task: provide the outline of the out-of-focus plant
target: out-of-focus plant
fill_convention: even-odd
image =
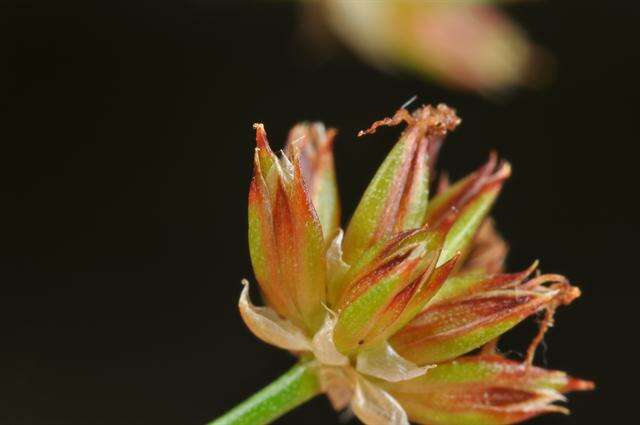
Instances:
[[[319,123],[301,123],[292,129],[286,149],[277,156],[270,148],[263,125],[257,123],[254,171],[249,193],[249,245],[253,269],[266,306],[256,306],[250,300],[247,280],[240,296],[239,310],[248,328],[261,340],[297,355],[299,363],[279,379],[211,424],[216,425],[265,424],[323,391],[338,410],[348,407],[366,425],[408,425],[409,421],[432,425],[502,425],[520,422],[540,414],[568,411],[555,403],[564,400],[564,392],[592,389],[592,383],[533,366],[534,353],[553,317],[556,307],[569,304],[581,294],[565,277],[555,274],[533,275],[538,263],[518,273],[503,273],[503,263],[508,249],[487,216],[512,168],[493,153],[485,165],[451,185],[441,177],[435,196],[430,196],[437,156],[447,134],[461,123],[455,111],[443,104],[418,108],[412,113],[402,108],[392,117],[378,121],[359,135],[375,132],[380,126],[408,125],[371,181],[344,232],[340,228],[340,209],[332,155],[333,132]],[[497,338],[531,315],[544,312],[546,316],[522,363],[502,356],[496,348]]]
[[[544,55],[541,50],[532,44],[520,26],[511,19],[494,2],[474,0],[436,1],[418,0],[352,1],[348,0],[322,0],[315,2],[305,2],[307,23],[323,25],[368,62],[382,69],[404,68],[452,87],[482,92],[492,92],[518,85],[531,83],[539,77]]]

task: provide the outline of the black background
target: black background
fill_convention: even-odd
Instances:
[[[513,16],[557,58],[555,81],[539,90],[518,90],[505,98],[491,99],[440,88],[408,74],[389,75],[374,70],[343,49],[330,58],[323,57],[300,36],[297,5],[288,3],[220,4],[213,1],[0,1],[0,166],[2,193],[0,248],[0,425],[198,424],[215,417],[286,370],[294,361],[287,354],[258,342],[243,326],[236,309],[241,277],[251,277],[246,238],[246,199],[253,145],[252,122],[265,122],[273,145],[279,147],[293,121],[318,118],[340,129],[335,150],[346,221],[371,175],[399,132],[390,128],[357,143],[354,134],[416,94],[421,102],[445,101],[458,109],[465,122],[448,140],[440,164],[456,178],[480,164],[493,147],[514,164],[514,174],[495,209],[498,226],[511,244],[510,267],[521,268],[540,257],[543,271],[564,272],[583,288],[583,299],[558,313],[556,326],[547,337],[546,364],[598,382],[597,392],[571,396],[572,417],[550,416],[532,421],[538,424],[599,424],[612,417],[626,424],[635,399],[631,384],[637,369],[637,318],[638,160],[632,149],[637,143],[638,35],[639,8],[632,2],[542,1],[510,7]],[[337,423],[326,399],[319,398],[283,418],[280,423]],[[534,327],[525,325],[508,338],[519,351]]]

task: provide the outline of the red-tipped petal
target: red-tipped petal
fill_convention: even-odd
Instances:
[[[429,364],[446,360],[462,355],[480,346],[505,332],[530,315],[538,311],[553,300],[554,292],[540,293],[529,291],[501,290],[486,293],[473,297],[436,305],[425,310],[393,337],[391,341],[395,349],[406,358],[418,364]]]
[[[543,276],[521,284],[514,283],[522,279],[521,275],[513,275],[505,278],[495,277],[476,285],[468,296],[455,296],[434,301],[391,339],[391,343],[401,355],[418,364],[428,364],[455,358],[483,345],[505,332],[530,315],[543,309],[554,310],[559,304],[571,302],[580,292],[563,278],[560,282],[555,276]],[[486,290],[480,290],[481,285],[485,285]]]
[[[505,181],[510,176],[510,168],[509,164],[505,163],[494,173],[485,178],[481,179],[482,183],[477,189],[471,190],[462,196],[459,203],[456,203],[452,212],[443,216],[441,219],[444,223],[454,215],[455,219],[447,236],[440,260],[441,264],[447,261],[459,252],[463,253],[467,252],[481,224],[487,216]]]
[[[432,226],[438,225],[448,215],[453,211],[459,210],[484,188],[492,183],[505,180],[508,176],[502,168],[496,170],[498,163],[497,155],[492,152],[487,163],[483,164],[479,169],[462,179],[440,191],[435,198],[430,201],[426,214],[426,223]]]
[[[280,279],[279,258],[276,243],[273,222],[273,214],[269,191],[262,173],[258,149],[256,149],[254,160],[254,174],[250,185],[248,205],[248,221],[249,227],[248,231],[250,255],[254,272],[262,293],[270,306],[275,309],[277,313],[294,321],[299,321],[296,309],[287,290],[282,284]]]
[[[263,124],[259,123],[252,125],[256,132],[256,144],[260,167],[263,175],[266,175],[277,160],[276,157],[272,151],[268,142],[266,131]]]
[[[496,230],[494,221],[490,218],[486,218],[483,222],[478,231],[476,236],[471,244],[467,258],[464,261],[460,272],[473,271],[478,271],[491,274],[503,271],[504,264],[508,251],[508,245]]]
[[[299,153],[293,157],[293,163],[284,153],[280,159],[274,155],[268,143],[263,124],[255,124],[257,146],[254,161],[254,172],[249,195],[249,238],[252,261],[257,278],[267,301],[277,312],[311,335],[321,326],[324,316],[322,304],[325,299],[326,287],[325,278],[326,268],[324,254],[324,241],[321,225],[311,201],[302,173]]]
[[[430,256],[424,258],[429,263],[424,272],[402,290],[386,307],[379,317],[375,327],[366,339],[372,343],[386,339],[394,334],[420,312],[426,304],[438,291],[453,268],[456,259],[451,260],[443,266],[436,268],[435,266],[443,244],[445,232],[431,232],[429,236],[427,247]]]
[[[424,270],[424,248],[416,247],[407,252],[392,258],[361,278],[352,285],[350,290],[343,296],[339,306],[339,315],[334,334],[334,339],[337,349],[346,354],[350,354],[360,347],[364,347],[367,341],[366,337],[376,325],[380,315],[395,296],[400,292],[418,275]]]
[[[333,129],[326,129],[322,123],[302,123],[295,126],[290,130],[286,149],[287,155],[291,158],[299,157],[300,166],[309,194],[322,226],[325,238],[330,238],[335,234],[340,224],[340,209],[333,157],[333,140],[337,132]]]
[[[324,312],[322,305],[325,295],[325,276],[324,243],[320,224],[306,192],[298,164],[295,164],[293,179],[288,189],[282,179],[277,183],[274,205],[274,231],[280,269],[280,281],[287,290],[289,296],[293,299],[297,312],[304,324],[305,329],[309,332],[313,332],[319,328],[322,323]]]
[[[415,293],[415,294],[389,331],[389,336],[391,336],[413,319],[418,314],[419,314],[432,298],[437,294],[444,283],[453,271],[458,260],[458,257],[455,257],[450,260],[441,266],[436,268],[429,278]]]
[[[395,261],[404,254],[406,254],[417,245],[424,242],[428,235],[427,229],[415,229],[399,233],[388,239],[377,243],[366,251],[360,258],[355,261],[344,275],[330,287],[329,300],[332,305],[337,309],[349,301],[345,296],[357,296],[357,293],[353,293],[359,283],[366,275],[370,274],[376,270],[382,271],[388,263]]]
[[[537,260],[527,269],[517,273],[501,274],[488,274],[477,272],[469,272],[456,275],[448,278],[442,287],[429,303],[430,306],[440,303],[451,301],[452,299],[471,296],[484,291],[489,291],[493,289],[503,289],[517,286],[533,273],[538,265]]]
[[[544,413],[555,412],[565,413],[567,409],[552,403],[563,400],[562,392],[591,389],[591,383],[571,378],[563,372],[533,367],[498,356],[471,356],[440,364],[436,368],[421,376],[407,381],[393,383],[381,382],[382,387],[395,397],[405,409],[413,421],[427,424],[446,425],[454,421],[463,425],[480,423],[495,424],[509,424],[521,421]]]
[[[345,235],[344,253],[347,263],[351,263],[359,258],[373,244],[390,236],[396,232],[422,226],[427,208],[429,180],[429,145],[434,138],[442,138],[449,131],[454,129],[460,121],[453,110],[440,104],[437,108],[426,106],[417,110],[411,115],[404,109],[399,110],[394,117],[377,122],[368,130],[359,135],[373,132],[381,125],[394,125],[404,121],[408,123],[399,140],[378,170],[367,189],[350,222]]]

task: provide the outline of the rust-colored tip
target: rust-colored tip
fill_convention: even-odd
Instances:
[[[574,378],[569,378],[569,379],[565,388],[564,391],[568,392],[571,391],[587,391],[594,390],[596,387],[595,383],[591,381]]]
[[[358,133],[358,137],[375,133],[380,126],[394,126],[404,122],[408,125],[423,125],[426,129],[425,133],[431,135],[444,136],[448,131],[452,131],[461,123],[461,119],[457,115],[455,109],[451,108],[446,105],[441,103],[435,107],[431,105],[424,105],[411,113],[406,109],[402,108],[395,113],[393,117],[389,117],[376,121],[367,130],[362,130]]]
[[[428,132],[431,134],[443,136],[449,131],[453,131],[461,122],[461,118],[457,115],[456,110],[443,103],[439,103],[436,107],[429,105],[424,105],[413,112],[413,117],[420,122],[424,122],[428,128]]]
[[[264,125],[261,123],[254,123],[253,126],[256,132],[256,146],[261,149],[263,149],[268,152],[272,151],[271,150],[268,142],[267,137],[266,131]]]

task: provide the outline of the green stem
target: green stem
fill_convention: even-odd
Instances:
[[[319,394],[320,390],[315,373],[312,371],[309,363],[299,363],[279,378],[238,405],[220,417],[206,425],[261,425],[268,424],[289,411]]]

